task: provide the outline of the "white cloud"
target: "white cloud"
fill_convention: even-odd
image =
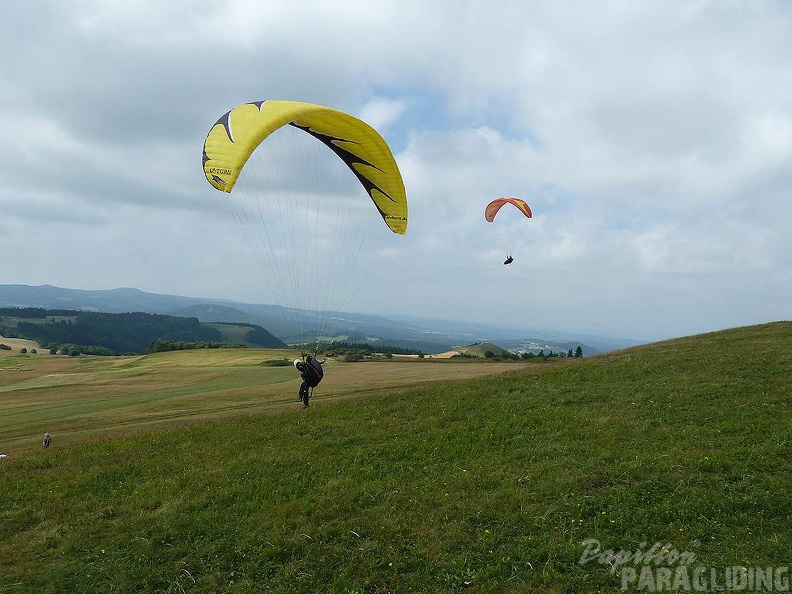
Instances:
[[[362,108],[358,117],[377,130],[383,130],[387,128],[397,121],[407,108],[409,103],[405,100],[373,99]]]

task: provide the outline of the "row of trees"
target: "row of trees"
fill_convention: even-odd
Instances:
[[[335,349],[341,351],[358,350],[362,352],[371,353],[378,352],[387,355],[399,354],[406,355],[420,355],[423,353],[418,349],[386,345],[373,345],[368,342],[356,342],[345,341],[341,342],[333,342],[327,345],[328,349]]]
[[[111,356],[119,354],[105,347],[94,345],[79,345],[72,343],[65,343],[61,344],[53,343],[49,343],[46,347],[51,355],[56,355],[56,354],[72,356],[74,357],[84,355]],[[135,353],[126,353],[130,355]]]
[[[349,360],[361,360],[366,356],[370,356],[376,353],[381,353],[386,358],[392,358],[393,354],[416,355],[423,357],[422,351],[417,349],[387,345],[374,345],[368,342],[331,341],[327,343],[320,343],[318,346],[320,352],[325,353],[331,356],[343,356]],[[314,344],[305,344],[296,346],[309,353],[318,347]]]
[[[240,343],[230,343],[206,341],[193,342],[161,340],[153,341],[150,346],[148,352],[151,353],[182,350],[209,349],[247,348],[247,345]]]
[[[555,357],[566,358],[579,358],[583,356],[582,347],[578,346],[574,352],[570,349],[566,352],[562,351],[561,353],[557,354],[551,351],[545,355],[543,348],[537,355],[532,352],[524,352],[519,355],[509,351],[503,350],[499,356],[494,352],[488,349],[484,354],[485,358],[493,358],[498,357],[504,359],[511,359],[515,360],[520,359],[526,359],[541,358],[545,360]],[[469,356],[476,356],[474,355],[466,355]],[[464,356],[465,354],[460,355]]]

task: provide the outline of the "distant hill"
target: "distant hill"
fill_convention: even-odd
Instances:
[[[61,348],[65,345],[72,345],[82,352],[95,354],[146,353],[152,343],[158,340],[181,342],[204,342],[242,344],[252,346],[280,348],[287,345],[262,328],[252,324],[210,324],[202,322],[194,317],[182,317],[139,312],[121,313],[90,312],[65,309],[24,308],[0,308],[0,335],[36,341],[43,348]]]
[[[509,349],[506,349],[491,342],[484,342],[456,348],[455,350],[461,354],[469,355],[479,357],[485,357],[487,352],[492,353],[496,356],[500,356],[504,351],[509,352]]]
[[[620,349],[641,344],[641,341],[590,335],[572,335],[556,332],[462,321],[454,321],[396,315],[391,316],[336,312],[338,340],[349,339],[357,343],[362,338],[376,344],[385,344],[419,350],[425,353],[441,353],[460,345],[491,341],[513,352],[561,351],[582,346],[585,355]],[[278,305],[245,303],[221,299],[196,298],[148,293],[132,288],[124,288],[105,290],[85,290],[61,288],[48,285],[35,286],[23,285],[0,285],[0,306],[63,308],[81,311],[116,313],[140,312],[196,318],[202,322],[248,323],[260,326],[285,343],[299,342],[299,338],[291,335],[282,310]],[[305,315],[315,315],[315,312],[305,311]]]
[[[203,321],[212,322],[241,323],[256,324],[260,322],[260,317],[230,306],[215,304],[195,304],[181,308],[172,310],[171,314],[186,317],[195,317]]]

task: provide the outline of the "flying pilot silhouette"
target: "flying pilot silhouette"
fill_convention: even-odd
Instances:
[[[510,255],[509,254],[507,258],[504,262],[504,265],[507,265],[512,263],[513,261],[513,257]]]

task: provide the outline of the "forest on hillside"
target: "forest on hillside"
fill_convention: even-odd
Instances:
[[[186,342],[198,342],[217,343],[222,342],[222,334],[217,328],[193,318],[136,312],[118,314],[65,310],[50,310],[39,308],[0,308],[0,335],[10,337],[34,340],[43,348],[60,351],[66,345],[83,353],[94,354],[143,354],[148,352],[152,343],[158,340]],[[279,347],[284,344],[261,327],[251,325],[247,335],[252,336],[251,341],[263,346]]]

